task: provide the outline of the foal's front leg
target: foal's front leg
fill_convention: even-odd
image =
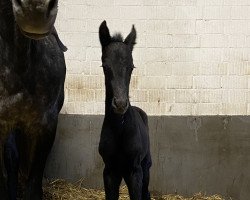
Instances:
[[[143,160],[141,164],[143,172],[142,189],[142,200],[148,200],[152,199],[150,197],[150,193],[148,189],[150,176],[150,172],[149,171],[152,164],[151,157],[150,153],[149,152]]]
[[[124,177],[124,178],[128,188],[130,197],[131,200],[141,200],[142,198],[142,186],[143,172],[141,167],[140,165],[135,167]]]
[[[116,170],[111,168],[112,167],[107,166],[106,165],[103,173],[104,183],[105,190],[106,200],[118,200],[119,198],[119,188],[121,183],[122,177]]]

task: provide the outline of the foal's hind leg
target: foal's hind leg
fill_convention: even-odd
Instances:
[[[142,200],[148,200],[152,199],[150,197],[150,193],[148,189],[149,184],[150,174],[149,170],[152,164],[151,157],[149,153],[144,159],[142,162],[141,166],[142,166],[143,173],[142,188]]]
[[[17,196],[18,177],[19,161],[19,154],[17,148],[16,139],[17,135],[17,131],[13,131],[9,136],[6,142],[4,150],[4,160],[7,173],[8,176],[7,181],[8,191],[10,200],[16,200]]]
[[[105,190],[106,200],[118,200],[119,198],[119,188],[121,183],[122,177],[118,172],[106,165],[103,173],[104,183]]]

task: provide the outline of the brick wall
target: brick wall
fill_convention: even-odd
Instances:
[[[101,50],[98,37],[98,29],[101,22],[106,19],[111,32],[121,31],[125,37],[131,29],[131,25],[135,24],[138,34],[137,45],[133,52],[135,68],[131,82],[131,100],[133,105],[141,106],[149,115],[243,115],[250,114],[250,0],[244,0],[73,0],[59,0],[59,13],[57,21],[57,28],[61,38],[70,50],[65,54],[67,63],[66,98],[62,113],[79,114],[104,114],[104,78],[100,67]]]

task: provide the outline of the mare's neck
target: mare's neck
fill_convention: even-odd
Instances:
[[[14,48],[16,60],[15,58],[15,65],[16,71],[21,73],[26,71],[28,69],[31,57],[30,55],[31,53],[31,45],[33,41],[31,39],[27,38],[22,34],[16,24],[15,31],[15,36],[14,40],[15,46]]]
[[[2,39],[3,40],[8,42],[12,42],[10,41],[13,40],[14,36],[14,31],[13,33],[14,25],[14,17],[12,9],[12,5],[10,0],[1,0],[0,3],[0,35]]]
[[[0,25],[1,23],[0,30],[0,40],[2,39],[3,44],[0,48],[2,48],[0,51],[5,52],[3,55],[2,60],[4,62],[11,62],[15,65],[10,65],[7,63],[6,65],[10,67],[10,66],[14,66],[15,67],[17,71],[22,71],[27,67],[28,57],[31,41],[31,40],[23,36],[20,31],[16,23],[15,22],[11,1],[9,0],[0,0]]]

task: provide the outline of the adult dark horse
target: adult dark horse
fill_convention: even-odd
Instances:
[[[22,179],[22,186],[23,199],[30,200],[38,200],[42,199],[42,179],[46,160],[53,143],[57,126],[58,114],[63,104],[64,98],[64,83],[66,70],[63,52],[66,49],[60,41],[54,27],[57,11],[58,0],[0,0],[0,199],[6,200],[10,199],[15,200],[17,195],[17,188],[18,182]]]
[[[145,112],[139,108],[131,106],[129,100],[129,88],[130,80],[133,68],[134,68],[132,54],[133,47],[136,39],[136,31],[134,25],[131,32],[124,41],[120,34],[111,37],[105,21],[101,24],[99,31],[99,35],[102,48],[102,64],[105,77],[106,95],[105,116],[102,129],[99,147],[99,152],[102,157],[105,164],[105,168],[103,173],[105,190],[107,200],[118,200],[119,196],[119,186],[123,177],[128,187],[131,200],[150,200],[150,194],[148,190],[149,178],[149,169],[151,166],[151,160],[149,144],[148,123],[147,116]]]

